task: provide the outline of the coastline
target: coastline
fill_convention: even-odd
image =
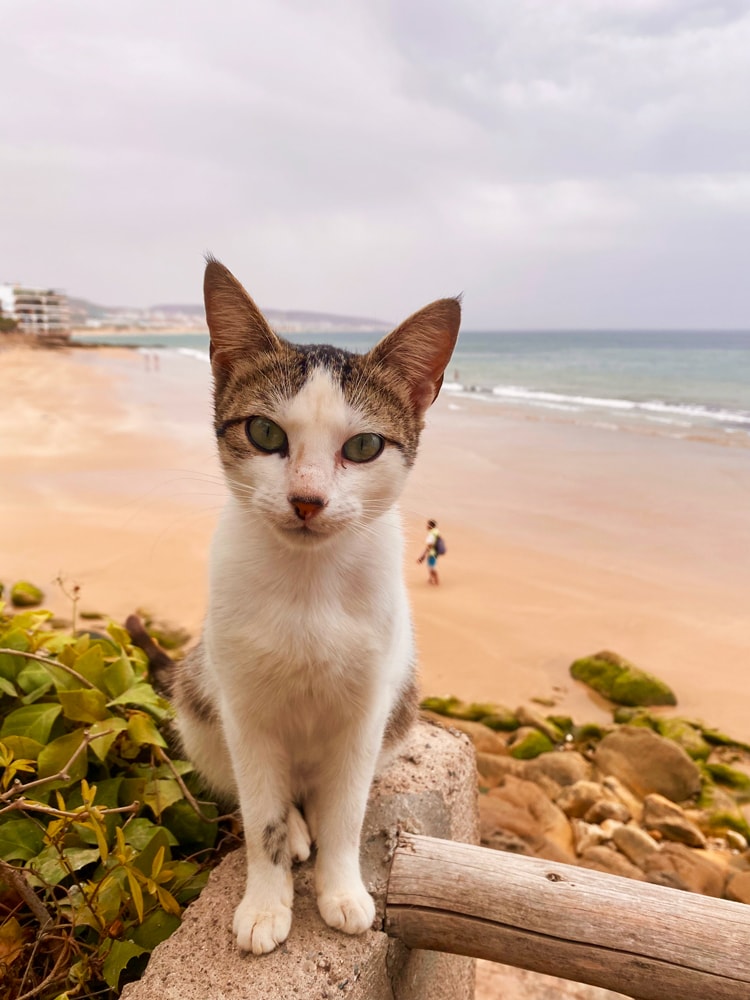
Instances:
[[[401,503],[406,535],[405,566],[420,651],[422,692],[503,703],[512,708],[536,698],[555,699],[555,710],[583,720],[609,719],[607,707],[569,677],[568,664],[578,657],[608,646],[669,683],[678,696],[677,714],[696,717],[750,740],[750,688],[744,676],[750,652],[745,596],[750,592],[750,468],[746,449],[580,426],[443,394],[430,412],[417,465]],[[1,577],[5,585],[23,577],[41,585],[56,613],[69,614],[68,600],[51,582],[58,573],[82,586],[81,608],[103,610],[120,620],[140,605],[197,633],[205,606],[207,548],[224,492],[211,434],[208,367],[170,352],[154,371],[138,352],[109,347],[55,352],[9,350],[0,355],[10,390],[0,402],[0,458],[4,472]],[[427,587],[425,568],[416,565],[428,517],[437,518],[448,544],[440,588]]]

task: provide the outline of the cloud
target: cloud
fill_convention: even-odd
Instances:
[[[0,191],[4,236],[0,250],[0,277],[57,285],[106,303],[197,300],[203,251],[210,248],[235,271],[262,304],[379,315],[395,320],[432,298],[464,289],[467,322],[474,326],[683,325],[692,317],[722,325],[746,324],[750,293],[727,282],[749,233],[747,120],[750,114],[750,13],[745,3],[697,0],[525,0],[521,2],[394,0],[215,0],[214,4],[72,0],[9,0],[0,85],[13,99],[4,107]]]

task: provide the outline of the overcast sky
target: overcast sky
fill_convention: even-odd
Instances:
[[[349,313],[396,321],[436,297],[464,292],[465,328],[750,328],[750,1],[742,0],[138,0],[3,0],[0,56],[0,280],[53,286],[106,305],[200,301],[203,253],[210,250],[238,276],[261,306]]]

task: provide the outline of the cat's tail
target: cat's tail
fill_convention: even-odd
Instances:
[[[162,649],[148,633],[139,616],[132,613],[125,621],[125,627],[129,634],[133,643],[144,651],[148,659],[149,666],[148,673],[149,680],[158,694],[167,699],[171,699],[173,692],[173,683],[176,664],[174,660]]]

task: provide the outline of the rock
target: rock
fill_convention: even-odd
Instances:
[[[537,729],[542,733],[553,743],[557,743],[561,742],[563,738],[563,734],[561,730],[557,725],[525,706],[520,706],[515,713],[521,726],[531,727]]]
[[[591,779],[593,767],[580,752],[576,751],[554,752],[542,754],[525,765],[525,776],[531,780],[537,780],[541,774],[545,775],[561,786],[571,785],[578,781]]]
[[[576,853],[580,856],[584,854],[589,847],[601,845],[610,839],[609,835],[599,826],[595,824],[590,824],[580,819],[571,819],[571,825]]]
[[[629,726],[624,726],[606,735],[595,750],[595,765],[605,774],[615,776],[642,798],[651,793],[658,793],[674,801],[684,801],[701,790],[701,778],[699,769],[682,748],[646,728]]]
[[[637,826],[632,824],[618,827],[612,834],[612,839],[618,849],[635,865],[640,869],[644,869],[646,861],[654,851],[660,850],[660,846],[648,833]]]
[[[732,900],[750,905],[750,871],[746,871],[731,875],[726,885],[725,894],[726,898]]]
[[[601,845],[588,847],[582,855],[579,863],[583,867],[637,880],[645,880],[644,873],[616,850],[611,847]]]
[[[721,762],[710,762],[706,766],[708,772],[714,781],[735,791],[742,793],[747,797],[750,793],[750,778],[745,772]]]
[[[505,741],[494,732],[483,725],[472,721],[446,717],[431,711],[423,711],[423,717],[435,722],[447,729],[455,729],[465,733],[472,741],[476,751],[502,755],[507,753]]]
[[[724,872],[704,855],[702,851],[691,849],[681,843],[667,842],[659,850],[652,853],[646,860],[643,869],[648,881],[659,884],[716,897],[722,897],[726,877]]]
[[[602,799],[592,805],[583,818],[586,822],[591,823],[600,824],[605,821],[614,820],[621,824],[625,824],[629,822],[631,818],[630,810],[620,801],[613,801],[609,799]]]
[[[724,832],[724,836],[728,845],[731,849],[736,850],[741,852],[747,850],[748,846],[748,840],[740,833],[732,829],[728,829]]]
[[[591,781],[579,781],[563,788],[556,801],[559,808],[569,817],[581,818],[598,802],[605,796],[604,788],[598,783]]]
[[[657,720],[656,728],[659,734],[681,746],[693,760],[706,760],[712,749],[710,745],[703,737],[699,728],[684,719],[676,718],[666,718]]]
[[[653,793],[645,797],[642,824],[648,831],[656,831],[666,839],[685,844],[692,847],[704,848],[706,844],[706,838],[698,827],[687,817],[682,809],[670,800],[661,795]]]
[[[480,785],[490,788],[495,787],[503,781],[508,773],[518,777],[523,777],[524,763],[509,756],[480,751],[476,753],[477,769],[480,776]]]
[[[602,776],[601,782],[608,794],[609,798],[620,803],[625,806],[630,813],[632,819],[639,822],[642,815],[642,800],[630,791],[625,785],[612,775]]]
[[[554,750],[554,745],[546,735],[535,728],[523,727],[516,731],[508,745],[510,753],[515,759],[527,760]]]
[[[34,607],[40,605],[44,599],[44,595],[41,589],[27,581],[19,581],[12,586],[10,593],[11,604],[15,607]]]
[[[481,716],[480,721],[494,731],[511,732],[519,728],[520,722],[512,711],[502,706],[494,706],[494,710],[490,714]]]
[[[504,835],[511,834],[519,838],[527,845],[530,854],[550,860],[571,863],[575,861],[572,832],[567,819],[562,811],[547,798],[533,782],[508,775],[503,784],[493,789],[486,795],[480,797],[480,825],[483,843],[491,847],[498,834]]]
[[[605,650],[588,657],[577,660],[570,667],[571,674],[575,679],[580,680],[615,703],[630,706],[661,705],[675,705],[677,702],[674,694],[668,686],[653,676],[644,672],[616,653]]]

